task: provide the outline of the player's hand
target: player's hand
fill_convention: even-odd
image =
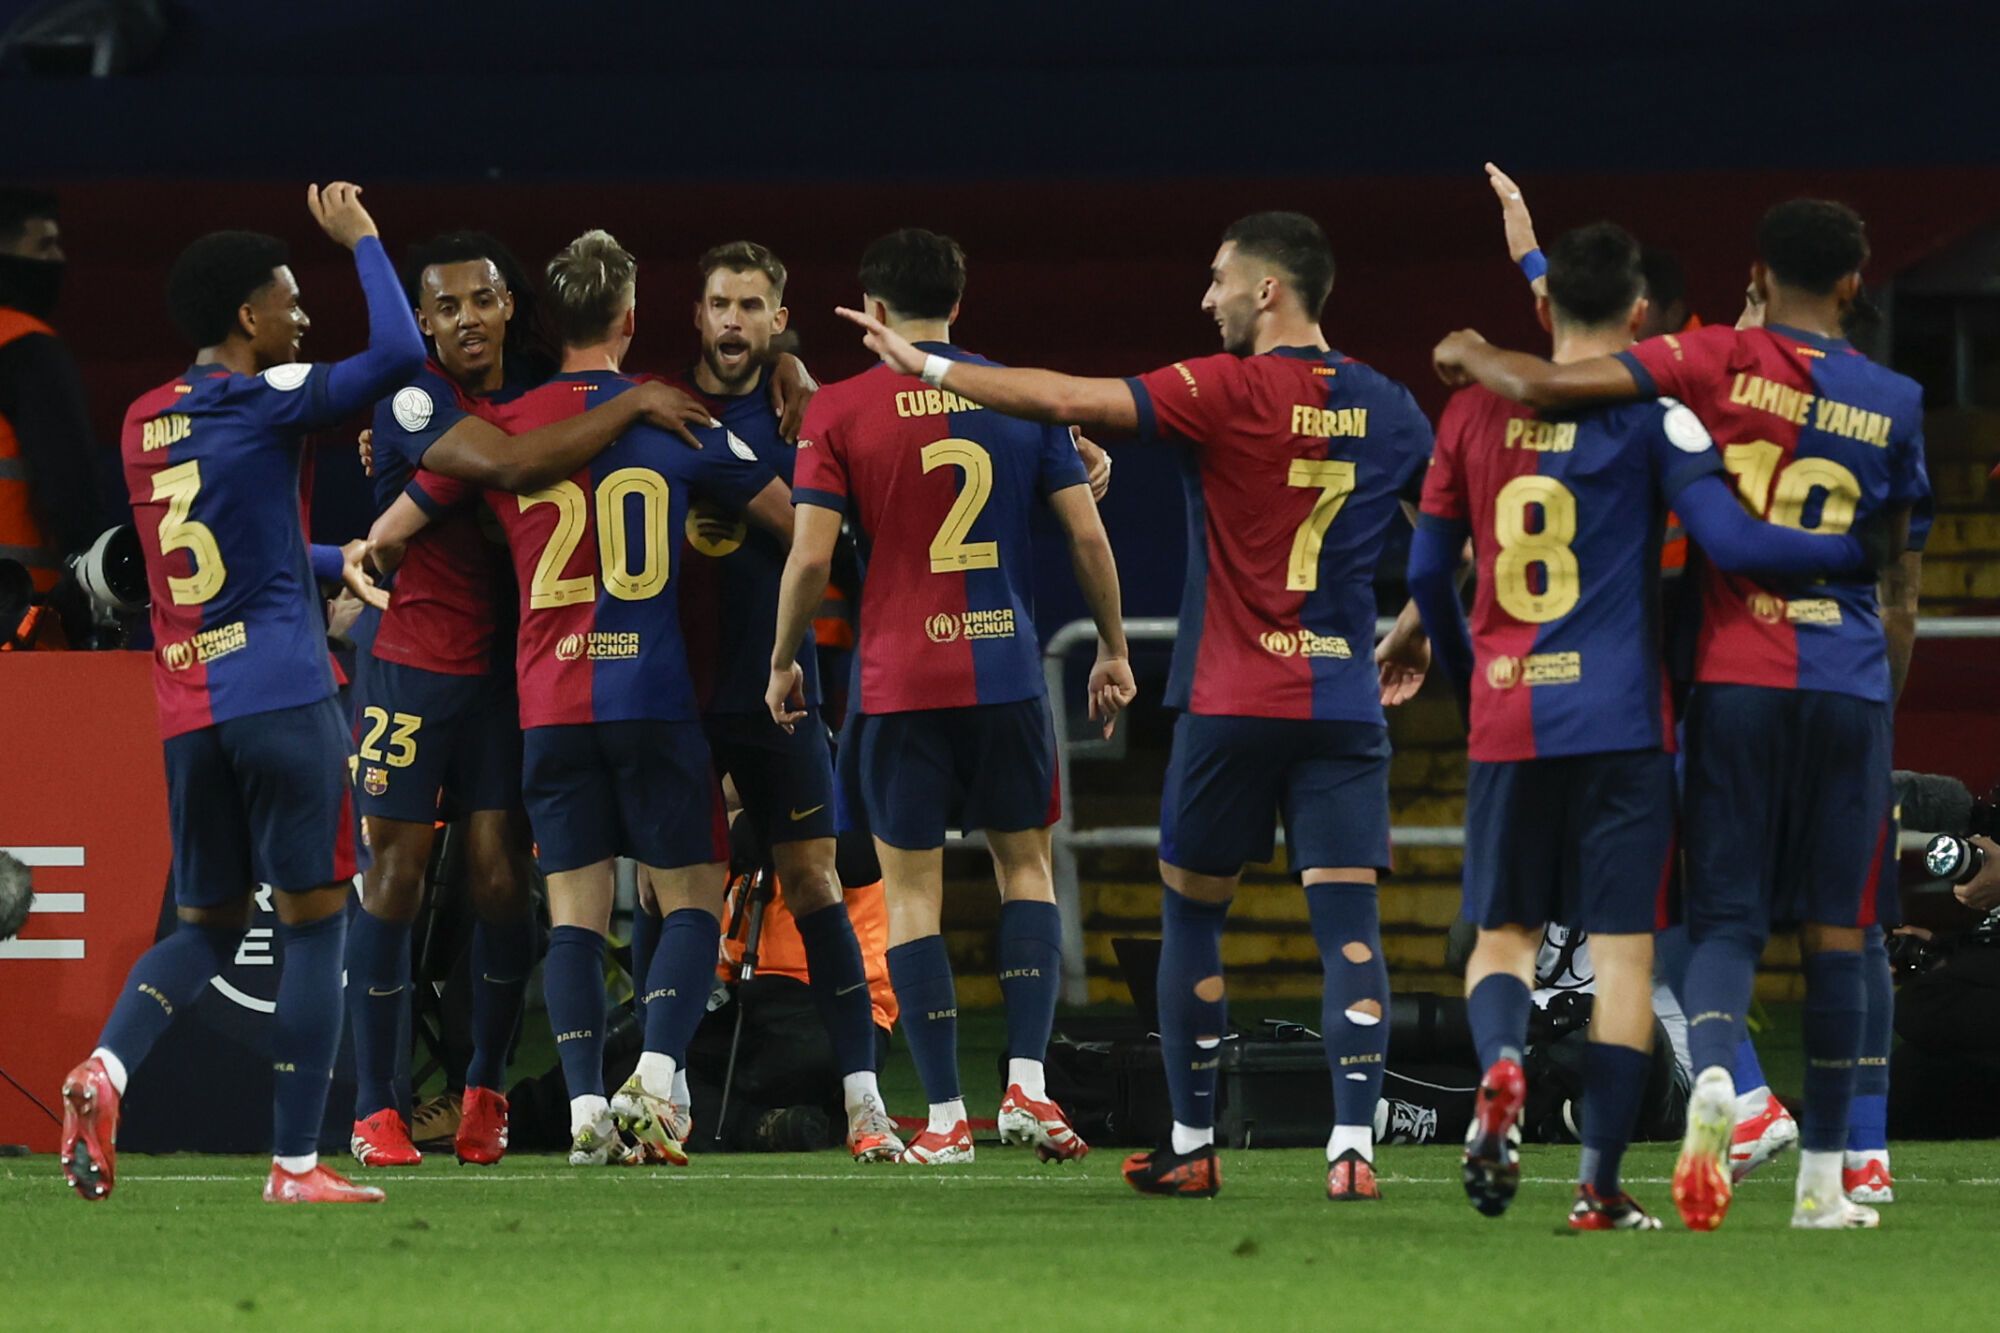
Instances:
[[[1484,166],[1489,182],[1502,207],[1504,233],[1511,260],[1518,264],[1523,257],[1538,248],[1530,212],[1518,184],[1495,164],[1488,161]]]
[[[1103,738],[1108,739],[1112,736],[1117,715],[1133,702],[1138,694],[1128,659],[1100,654],[1093,666],[1088,683],[1088,715],[1092,721],[1101,721]]]
[[[378,537],[372,535],[366,542],[365,558],[369,567],[382,577],[392,577],[402,562],[406,551],[406,543]]]
[[[365,604],[380,610],[386,609],[390,600],[390,594],[374,582],[364,564],[371,544],[365,539],[357,539],[342,545],[342,580],[347,590]]]
[[[371,426],[360,431],[357,441],[358,453],[365,476],[373,478],[374,474],[373,461],[373,432]]]
[[[692,448],[701,449],[702,445],[692,432],[691,427],[721,428],[722,423],[714,418],[707,407],[686,391],[657,380],[648,380],[625,392],[640,396],[634,400],[641,420],[678,436]]]
[[[769,386],[772,408],[779,415],[779,433],[787,443],[796,444],[807,407],[819,386],[800,358],[790,353],[783,353],[773,363]]]
[[[1434,369],[1444,383],[1453,388],[1464,387],[1476,381],[1466,368],[1466,360],[1476,349],[1486,347],[1486,340],[1475,330],[1465,329],[1449,334],[1435,346],[1433,354]]]
[[[806,716],[803,688],[803,670],[795,661],[786,668],[773,667],[765,695],[765,702],[775,722],[789,734],[794,732],[796,724]]]
[[[927,355],[901,336],[864,312],[841,307],[836,309],[836,314],[861,327],[864,331],[864,345],[894,369],[909,375],[921,375]]]
[[[1112,459],[1108,452],[1084,435],[1079,427],[1071,426],[1070,431],[1076,449],[1086,468],[1088,482],[1094,500],[1100,502],[1108,492],[1111,473]]]
[[[1400,623],[1375,648],[1375,659],[1378,669],[1381,705],[1398,706],[1415,696],[1423,684],[1432,661],[1431,644],[1420,628],[1404,634]]]
[[[374,221],[360,201],[362,187],[343,181],[336,181],[324,187],[309,185],[307,193],[308,206],[315,220],[332,239],[352,251],[363,238],[379,235]]]
[[[348,633],[364,608],[363,601],[350,590],[344,588],[341,593],[327,603],[328,637],[346,641]]]
[[[1987,837],[1975,835],[1967,839],[1971,844],[1983,849],[1986,855],[1985,868],[1969,882],[1955,887],[1954,894],[1960,902],[1969,908],[1983,913],[1990,912],[2000,905],[2000,845]]]

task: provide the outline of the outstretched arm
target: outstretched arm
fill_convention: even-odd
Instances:
[[[1102,721],[1104,738],[1111,737],[1118,713],[1136,698],[1136,686],[1130,669],[1128,645],[1123,624],[1121,592],[1115,558],[1088,485],[1069,486],[1050,495],[1049,504],[1067,533],[1074,570],[1098,632],[1098,652],[1088,685],[1089,717]]]
[[[1541,259],[1531,215],[1518,184],[1492,162],[1486,162],[1485,169],[1490,185],[1501,204],[1505,238],[1512,261],[1521,268],[1536,296],[1547,295],[1546,261]]]
[[[1478,382],[1504,398],[1541,410],[1645,397],[1631,371],[1617,358],[1602,356],[1558,365],[1538,356],[1494,347],[1474,330],[1461,330],[1445,337],[1433,351],[1434,366],[1442,381],[1455,388]]]
[[[383,248],[374,221],[360,202],[361,187],[343,181],[324,187],[308,186],[307,202],[314,219],[331,238],[353,251],[369,314],[369,345],[365,350],[328,368],[323,405],[333,420],[362,409],[417,372],[425,357],[424,344],[397,275]]]
[[[782,576],[770,674],[765,699],[774,720],[789,733],[806,714],[803,696],[803,673],[796,659],[814,614],[824,595],[842,522],[841,512],[810,503],[801,503],[795,513],[791,551]]]
[[[1709,473],[1690,482],[1674,496],[1672,504],[1685,529],[1710,561],[1727,573],[1756,573],[1808,577],[1851,575],[1867,569],[1872,563],[1862,540],[1853,534],[1827,535],[1779,527],[1751,517],[1722,473]]]
[[[1075,377],[1047,370],[976,365],[928,355],[864,312],[839,307],[835,312],[864,329],[864,344],[891,367],[1006,415],[1053,424],[1096,428],[1129,435],[1138,429],[1138,410],[1130,389],[1123,380]]]
[[[672,432],[693,448],[702,448],[689,427],[720,427],[706,408],[686,392],[661,382],[648,380],[579,415],[513,435],[480,418],[467,415],[425,450],[421,465],[430,470],[476,486],[518,492],[535,491],[577,471],[637,423],[646,422]]]

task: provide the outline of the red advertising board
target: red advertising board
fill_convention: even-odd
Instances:
[[[56,1112],[61,1076],[91,1049],[129,965],[153,942],[170,855],[164,771],[147,653],[140,653],[0,653],[0,846],[31,866],[36,896],[28,922],[16,940],[0,942],[0,1067]],[[55,1151],[59,1127],[19,1091],[0,1083],[0,1143],[25,1143],[38,1151]]]

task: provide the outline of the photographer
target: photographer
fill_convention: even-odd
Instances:
[[[2000,1138],[2000,841],[2000,789],[1978,801],[1956,780],[1928,775],[1897,774],[1905,822],[1912,828],[1945,830],[1957,840],[1927,856],[1927,868],[1948,880],[1920,893],[1948,888],[1961,905],[1984,916],[1969,929],[1950,934],[1906,926],[1892,936],[1890,951],[1902,984],[1895,1003],[1895,1032],[1903,1040],[1892,1056],[1888,1113],[1892,1138]]]

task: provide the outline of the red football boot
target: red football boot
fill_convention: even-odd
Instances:
[[[115,1179],[115,1143],[121,1098],[101,1060],[93,1055],[70,1072],[61,1088],[65,1112],[59,1155],[67,1181],[85,1201],[101,1201],[109,1196]]]
[[[1208,1143],[1187,1154],[1174,1153],[1169,1146],[1129,1156],[1122,1165],[1123,1176],[1133,1188],[1142,1193],[1194,1198],[1211,1198],[1218,1193],[1221,1182],[1220,1164],[1214,1146]]]
[[[268,1203],[295,1204],[330,1203],[378,1203],[384,1200],[384,1191],[374,1187],[356,1186],[321,1163],[305,1173],[292,1174],[274,1162],[264,1190],[264,1201]]]
[[[1658,1230],[1662,1227],[1661,1221],[1647,1213],[1630,1195],[1621,1192],[1611,1196],[1602,1195],[1592,1186],[1586,1183],[1577,1185],[1574,1205],[1568,1219],[1569,1229],[1576,1231]]]
[[[355,1122],[350,1136],[350,1150],[358,1163],[365,1167],[407,1167],[419,1165],[423,1155],[414,1145],[401,1114],[392,1106]]]
[[[1090,1149],[1072,1127],[1061,1108],[1052,1101],[1031,1099],[1019,1084],[1008,1086],[997,1117],[999,1137],[1002,1144],[1032,1144],[1040,1160],[1048,1162],[1081,1160]]]
[[[1327,1197],[1334,1202],[1359,1201],[1379,1201],[1381,1194],[1371,1163],[1355,1149],[1348,1149],[1340,1154],[1329,1166],[1327,1181]]]
[[[1504,1214],[1519,1188],[1519,1119],[1526,1100],[1525,1074],[1519,1062],[1501,1058],[1486,1071],[1478,1090],[1462,1163],[1463,1185],[1475,1209],[1488,1217]]]
[[[915,1165],[948,1165],[972,1163],[975,1159],[975,1149],[967,1120],[960,1120],[947,1132],[939,1132],[927,1128],[914,1137],[896,1160],[901,1163]]]
[[[462,1118],[454,1139],[456,1157],[460,1163],[491,1165],[501,1161],[508,1147],[508,1101],[504,1095],[490,1089],[468,1087],[463,1094]]]
[[[1696,1231],[1711,1231],[1723,1223],[1733,1198],[1733,1184],[1727,1162],[1736,1116],[1736,1097],[1729,1071],[1716,1066],[1703,1071],[1696,1080],[1688,1106],[1687,1128],[1672,1178],[1672,1196],[1687,1228]]]

